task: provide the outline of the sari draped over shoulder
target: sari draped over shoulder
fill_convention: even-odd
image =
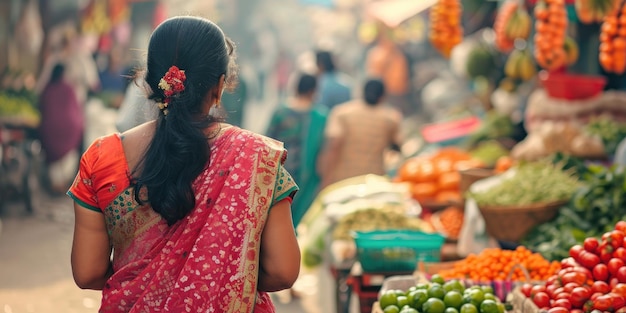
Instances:
[[[135,202],[119,134],[100,138],[88,149],[81,161],[80,170],[68,194],[84,207],[103,212],[114,252],[113,259],[114,273],[104,287],[100,312],[276,312],[267,292],[257,292],[261,235],[271,206],[279,201],[291,196],[298,187],[281,165],[287,156],[282,143],[235,127],[230,127],[222,132],[212,143],[210,164],[193,183],[197,205],[188,216],[171,226],[147,205],[139,205]]]

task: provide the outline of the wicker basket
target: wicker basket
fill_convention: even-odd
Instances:
[[[485,221],[487,233],[498,240],[508,242],[517,243],[535,226],[549,221],[555,217],[562,206],[568,202],[560,201],[558,202],[520,206],[479,206],[479,209]]]

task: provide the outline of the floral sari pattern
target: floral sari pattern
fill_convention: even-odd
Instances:
[[[212,144],[210,165],[194,180],[193,186],[196,196],[196,206],[187,217],[170,226],[147,205],[138,205],[134,198],[134,191],[128,178],[128,167],[111,170],[112,164],[119,164],[119,154],[124,159],[120,136],[114,135],[100,138],[90,147],[81,161],[80,171],[68,194],[87,209],[102,208],[114,253],[113,258],[114,274],[105,285],[100,312],[275,312],[274,307],[267,293],[257,291],[261,234],[271,206],[294,193],[298,188],[282,166],[287,154],[280,142],[234,127],[222,131]]]

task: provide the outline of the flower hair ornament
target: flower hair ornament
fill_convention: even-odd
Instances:
[[[184,83],[186,79],[185,71],[180,69],[176,66],[171,66],[165,75],[161,79],[158,86],[164,93],[165,97],[162,102],[157,103],[161,111],[167,116],[168,110],[168,106],[171,101],[172,97],[180,93],[185,90]]]

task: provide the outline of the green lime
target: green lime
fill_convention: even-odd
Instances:
[[[492,300],[484,300],[480,305],[480,312],[483,313],[499,313],[498,305],[497,305],[496,301]]]
[[[413,308],[407,306],[403,308],[400,312],[401,313],[419,313],[418,311]]]
[[[431,284],[425,283],[419,283],[415,286],[417,290],[418,289],[429,289],[430,285]]]
[[[497,300],[496,296],[492,293],[484,293],[484,300],[492,300],[496,301]]]
[[[463,293],[465,289],[463,285],[457,280],[450,280],[443,285],[443,287],[446,292],[453,291],[457,291],[461,293]]]
[[[400,310],[398,306],[394,305],[390,305],[386,307],[383,310],[384,313],[400,313]]]
[[[459,313],[478,313],[478,310],[475,305],[474,305],[470,303],[467,303],[463,305],[460,310]]]
[[[476,289],[469,291],[470,303],[471,303],[475,305],[478,308],[483,301],[484,299],[484,292],[483,294],[482,290]]]
[[[458,310],[454,308],[449,307],[447,308],[446,309],[444,313],[459,313],[459,311]]]
[[[399,308],[403,308],[404,306],[408,306],[410,304],[409,300],[407,296],[398,296],[397,299],[397,305]]]
[[[505,305],[501,303],[498,302],[497,307],[498,305],[498,312],[501,313],[505,313],[506,311]]]
[[[425,313],[444,313],[446,308],[444,302],[440,299],[434,298],[430,298],[423,304],[422,308],[422,312]]]
[[[416,309],[421,310],[424,303],[429,299],[428,292],[428,291],[423,289],[419,289],[410,293],[409,293],[408,297],[411,302],[411,307],[415,308]]]
[[[384,309],[388,306],[393,305],[397,305],[397,295],[393,290],[389,290],[382,294],[379,300],[379,303],[382,309]]]
[[[481,290],[485,293],[487,293],[494,294],[494,290],[493,290],[492,286],[488,286],[484,285],[486,286],[481,286]]]
[[[408,295],[409,293],[418,289],[416,286],[412,286],[407,290],[406,294]]]
[[[457,291],[453,290],[445,294],[444,298],[443,300],[446,306],[446,307],[450,308],[460,309],[461,307],[464,303],[463,296]]]
[[[433,284],[428,290],[428,295],[430,298],[434,298],[443,299],[445,295],[445,291],[444,291],[443,287],[437,284]]]
[[[445,284],[445,280],[438,274],[434,274],[433,276],[432,274],[430,281],[436,283],[441,284],[441,285]]]
[[[397,296],[406,296],[405,292],[402,290],[397,289],[393,291],[395,292]]]

